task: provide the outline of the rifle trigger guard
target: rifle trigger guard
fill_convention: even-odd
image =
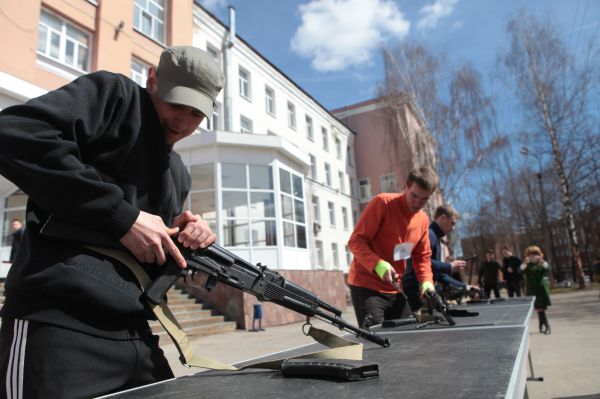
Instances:
[[[302,327],[302,333],[303,331],[304,335],[309,336],[309,333],[308,333],[312,324],[310,322],[310,317],[307,317],[305,324]],[[305,330],[305,327],[308,327],[309,329],[309,330]]]

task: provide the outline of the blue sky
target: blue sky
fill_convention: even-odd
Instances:
[[[497,51],[506,45],[507,38],[505,28],[507,18],[522,8],[537,16],[550,16],[557,23],[569,46],[574,50],[583,47],[584,38],[600,34],[600,1],[596,0],[309,0],[300,1],[285,0],[199,0],[201,4],[227,24],[227,6],[235,6],[238,34],[329,110],[373,98],[382,78],[381,45],[392,46],[402,40],[419,39],[436,51],[444,51],[451,62],[471,62],[486,80],[491,95],[502,89],[493,77]]]

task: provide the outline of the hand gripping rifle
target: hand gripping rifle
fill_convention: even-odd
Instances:
[[[455,322],[449,314],[447,306],[443,301],[438,293],[434,291],[426,291],[425,295],[428,300],[428,304],[430,313],[431,314],[433,309],[441,313],[444,318],[449,325],[455,325]]]
[[[210,290],[219,282],[226,284],[255,296],[261,301],[270,301],[309,317],[318,317],[343,330],[351,331],[357,335],[383,347],[390,347],[390,341],[370,331],[353,326],[349,324],[341,318],[341,311],[329,304],[321,300],[312,292],[286,279],[276,272],[260,264],[255,266],[216,244],[203,249],[193,250],[177,245],[187,263],[187,268],[181,269],[169,255],[163,272],[146,290],[145,295],[149,301],[155,304],[160,303],[165,294],[175,283],[179,277],[185,277],[189,273],[203,272],[208,276],[206,289]]]

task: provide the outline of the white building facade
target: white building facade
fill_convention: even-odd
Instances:
[[[355,194],[356,174],[354,163],[354,134],[330,113],[242,39],[231,35],[229,28],[201,7],[195,7],[193,45],[208,51],[223,68],[226,77],[225,87],[219,97],[215,117],[202,124],[202,132],[177,144],[176,149],[182,155],[192,174],[193,186],[188,205],[191,211],[210,221],[220,243],[251,262],[260,262],[274,268],[289,269],[327,269],[347,271],[351,260],[346,245],[354,225],[358,202]],[[230,26],[234,27],[235,13],[230,8]]]

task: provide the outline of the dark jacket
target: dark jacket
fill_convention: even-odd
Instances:
[[[488,285],[496,285],[498,282],[498,277],[501,266],[497,261],[493,260],[489,262],[487,261],[482,261],[480,269],[479,279],[480,285],[483,279],[483,284]]]
[[[119,240],[130,228],[141,211],[161,216],[168,226],[181,211],[190,186],[190,177],[179,156],[167,145],[155,110],[147,91],[124,76],[105,72],[96,72],[79,78],[70,84],[20,105],[4,109],[0,114],[0,172],[28,195],[26,227],[21,249],[10,270],[6,284],[6,301],[1,313],[2,317],[21,318],[55,324],[106,335],[119,335],[133,322],[144,317],[147,311],[140,299],[141,292],[130,272],[118,262],[82,248],[77,242],[119,245]],[[151,273],[159,268],[148,267]]]
[[[446,284],[450,284],[462,288],[466,288],[467,285],[451,277],[452,267],[450,263],[442,262],[441,259],[442,252],[441,243],[441,238],[445,235],[435,221],[432,221],[429,227],[429,236],[432,255],[431,256],[431,266],[434,278],[434,281],[438,281]],[[414,273],[410,260],[407,264],[407,268],[402,280],[404,287],[413,287],[418,286],[419,283]]]
[[[11,249],[9,260],[11,262],[13,262],[15,258],[24,234],[24,228],[22,227],[13,232],[12,236],[12,240]]]
[[[503,271],[504,277],[507,282],[519,282],[522,278],[520,269],[521,261],[518,257],[514,256],[510,256],[503,259]],[[509,272],[509,266],[512,270],[512,272]]]

